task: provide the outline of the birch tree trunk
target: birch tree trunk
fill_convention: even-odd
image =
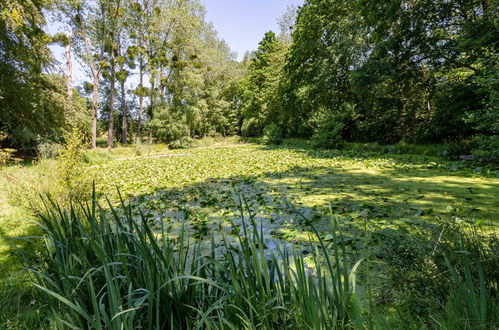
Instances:
[[[141,57],[139,65],[139,106],[138,110],[137,127],[137,139],[141,139],[141,126],[142,122],[143,106],[143,90],[142,92],[143,86],[143,78],[144,74],[143,65],[144,65],[142,55],[141,56]]]
[[[127,144],[127,108],[125,90],[125,80],[121,81],[121,105],[122,125],[122,144],[125,145]]]
[[[115,71],[115,59],[114,48],[111,52],[110,78],[110,90],[109,113],[109,118],[107,146],[109,149],[114,147],[113,137],[114,129],[114,109],[116,89],[115,86],[115,80],[116,76]]]
[[[67,34],[67,42],[65,45],[66,70],[66,83],[67,91],[68,103],[72,103],[73,94],[72,73],[72,66],[71,49],[72,45],[71,40],[71,34]]]

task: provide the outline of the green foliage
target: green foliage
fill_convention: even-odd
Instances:
[[[65,142],[64,146],[59,152],[57,159],[55,171],[61,187],[62,191],[57,194],[56,197],[68,202],[76,200],[84,200],[88,193],[89,186],[90,182],[86,175],[82,157],[83,145],[83,138],[80,132],[75,128],[65,134]]]
[[[475,147],[472,151],[473,155],[480,159],[497,161],[499,158],[499,134],[489,136],[487,135],[479,135],[473,139],[473,143]]]
[[[14,156],[14,153],[17,151],[14,149],[10,149],[6,148],[4,149],[0,148],[0,166],[6,165],[12,163],[19,161],[19,159]]]
[[[474,155],[496,160],[499,159],[499,85],[497,77],[499,66],[498,62],[499,56],[497,51],[486,49],[480,63],[483,67],[480,73],[474,76],[475,81],[478,86],[480,91],[484,96],[482,100],[483,108],[478,111],[468,112],[467,122],[471,123],[478,134],[474,140],[476,146],[473,152]]]
[[[326,139],[334,139],[335,130],[342,130],[343,138],[349,141],[378,142],[384,144],[392,144],[402,141],[417,143],[456,141],[477,135],[495,136],[497,123],[497,51],[497,20],[493,18],[497,12],[497,6],[489,5],[488,1],[445,4],[429,1],[372,3],[363,0],[341,1],[309,0],[299,9],[288,54],[285,58],[283,75],[279,76],[277,95],[282,104],[276,108],[279,116],[268,116],[271,123],[284,124],[287,136],[310,136],[309,124],[326,112],[332,115],[341,112],[344,102],[355,106],[355,115],[341,128],[329,127],[319,135],[332,134]],[[484,138],[483,154],[490,154],[490,139]]]
[[[42,75],[26,87],[15,81],[11,81],[14,95],[7,94],[1,100],[3,110],[0,119],[1,125],[0,130],[5,133],[7,137],[3,142],[17,147],[22,150],[33,150],[40,142],[61,142],[63,138],[63,132],[73,126],[81,128],[83,132],[89,132],[90,120],[89,112],[84,101],[75,93],[73,102],[68,105],[65,88],[60,77],[47,75]]]
[[[182,137],[169,143],[168,146],[171,149],[185,149],[190,147],[194,144],[194,140],[191,137],[185,136]]]
[[[444,145],[442,144],[414,144],[402,142],[392,145],[381,145],[377,143],[354,143],[348,142],[344,144],[344,150],[349,150],[357,152],[364,153],[397,154],[417,155],[434,156],[445,156],[460,155],[460,153],[455,154],[450,152],[451,144]]]
[[[175,109],[171,107],[167,106],[162,107],[158,108],[157,107],[154,119],[150,123],[149,125],[154,135],[157,140],[166,143],[170,143],[176,141],[180,139],[186,135],[188,131],[188,127],[186,123],[182,120],[181,114]]]
[[[458,141],[450,142],[445,145],[446,147],[446,154],[451,157],[458,158],[463,155],[471,155],[472,151],[475,147],[476,146],[475,142],[471,139],[467,138],[469,139],[465,139]]]
[[[494,205],[499,180],[493,174],[476,173],[464,168],[463,163],[401,152],[422,151],[424,147],[404,145],[399,153],[394,146],[364,145],[342,151],[309,149],[305,141],[284,140],[282,146],[268,146],[232,144],[230,148],[202,148],[183,150],[181,155],[172,152],[171,157],[135,157],[134,147],[90,151],[90,156],[101,152],[111,158],[85,166],[87,178],[95,177],[98,190],[107,192],[114,205],[120,201],[115,188],[118,181],[123,194],[131,198],[131,208],[118,207],[96,208],[97,224],[88,225],[88,216],[74,200],[74,217],[68,204],[62,215],[53,209],[57,240],[63,243],[54,246],[41,244],[38,238],[12,241],[20,245],[29,241],[38,247],[35,263],[43,274],[55,279],[56,289],[49,281],[44,284],[53,291],[64,294],[72,302],[78,301],[88,314],[95,312],[89,283],[94,282],[95,294],[106,314],[100,313],[102,322],[108,325],[110,311],[126,311],[132,301],[140,309],[127,311],[116,317],[120,322],[149,313],[147,302],[139,304],[147,292],[156,292],[162,302],[180,301],[197,307],[199,313],[178,303],[171,309],[179,314],[159,316],[171,319],[205,322],[201,327],[224,318],[240,327],[289,325],[315,324],[334,317],[333,307],[321,312],[321,306],[331,306],[343,291],[334,289],[319,238],[323,240],[334,271],[346,260],[348,267],[364,256],[368,258],[357,271],[357,295],[350,295],[346,304],[351,327],[370,326],[384,328],[436,327],[447,322],[451,328],[461,328],[472,322],[469,307],[451,302],[450,295],[459,294],[445,262],[446,256],[461,278],[466,278],[462,251],[469,251],[471,260],[481,260],[485,289],[494,288],[497,260],[492,252],[498,250],[488,231],[462,245],[462,231],[453,229],[452,224],[477,218],[478,223],[488,219],[492,222],[485,230],[493,230],[498,212]],[[261,287],[259,279],[265,267],[255,268],[256,255],[272,256],[274,241],[290,252],[290,274],[282,278],[299,278],[295,265],[305,265],[305,275],[316,279],[319,266],[333,292],[327,299],[332,302],[324,304],[320,294],[310,291],[312,283],[301,286],[292,300],[280,295]],[[176,278],[178,262],[167,262],[160,269],[174,269],[167,277],[162,271],[142,271],[150,265],[160,266],[161,257],[169,254],[170,249],[150,252],[152,239],[143,232],[149,227],[154,240],[169,237],[175,257],[179,252],[181,231],[185,239],[192,238],[186,264],[191,265],[194,245],[199,244],[199,262],[208,270],[214,259],[227,262],[218,269],[225,276],[203,277],[221,284],[220,296],[202,291],[206,282]],[[35,328],[53,321],[52,327],[64,327],[58,319],[68,320],[72,309],[44,291],[28,290],[17,305],[26,307],[7,315],[0,314],[0,324],[9,319],[14,326]],[[56,198],[58,178],[54,175],[55,161],[48,159],[28,167],[4,167],[0,178],[6,187],[19,186],[19,181],[29,181],[21,189],[30,201],[36,201],[39,193],[49,192]],[[251,217],[263,233],[264,245],[259,240],[249,255],[250,265],[242,259],[239,240],[254,234]],[[20,230],[28,224],[22,220],[11,224],[4,221],[4,209],[0,209],[0,230],[8,236],[41,236]],[[60,258],[57,268],[72,272],[74,278],[47,270],[56,251]],[[244,214],[249,235],[243,235],[238,192],[247,197]],[[342,237],[331,231],[328,223],[329,205],[339,223]],[[230,270],[230,262],[221,251],[226,243],[234,256],[236,273]],[[16,300],[28,283],[24,283],[7,290]],[[140,290],[147,284],[156,289],[170,280],[167,292]],[[166,145],[153,145],[151,153],[166,154]],[[471,262],[473,279],[481,278],[476,264]],[[487,302],[487,319],[492,320],[493,303]],[[111,292],[116,294],[119,309],[111,306]],[[2,257],[16,254],[5,253],[0,240],[0,269]],[[112,276],[107,280],[103,265],[108,265]],[[269,273],[273,264],[271,258],[265,258]],[[212,235],[216,246],[213,258],[210,239]],[[372,291],[372,299],[366,298],[368,286]],[[317,236],[308,224],[313,224],[318,230]],[[75,324],[80,316],[76,315],[69,322]],[[465,234],[473,232],[471,228],[463,228]],[[93,251],[107,251],[100,257]],[[129,228],[127,219],[136,224]],[[133,276],[124,275],[128,269]],[[53,306],[56,316],[49,311]]]
[[[101,164],[110,161],[114,159],[109,152],[102,152],[101,150],[97,150],[93,149],[94,150],[88,150],[83,153],[82,158],[83,162],[87,163],[88,164]]]
[[[344,137],[347,126],[352,119],[354,112],[354,106],[348,103],[341,104],[341,111],[332,113],[327,110],[318,113],[312,120],[313,125],[316,127],[312,137],[312,143],[316,148],[327,149],[340,149],[343,145]]]
[[[78,126],[83,126],[88,130],[90,126],[86,116],[86,106],[76,94],[72,102],[68,103],[65,87],[62,82],[62,77],[43,73],[44,69],[51,64],[52,59],[47,45],[50,40],[42,28],[45,23],[43,12],[47,7],[47,1],[16,1],[5,2],[0,15],[0,107],[0,133],[2,145],[8,145],[20,150],[32,150],[41,140],[58,141],[62,140],[62,132],[71,125]]]
[[[449,207],[449,220],[441,221],[436,224],[420,226],[416,232],[400,226],[396,230],[386,228],[376,233],[374,238],[381,243],[377,257],[384,261],[388,267],[388,273],[392,288],[397,290],[401,296],[390,298],[398,300],[397,304],[404,305],[410,309],[412,315],[422,318],[428,322],[432,319],[449,328],[456,327],[460,328],[467,327],[478,328],[499,322],[495,300],[499,279],[497,251],[499,241],[495,233],[489,234],[475,225],[465,222],[467,216],[455,208]],[[445,306],[442,310],[439,306]]]
[[[35,286],[54,300],[53,312],[65,325],[87,328],[133,329],[138,327],[159,328],[166,323],[175,328],[212,327],[244,328],[258,325],[267,328],[297,327],[320,328],[344,328],[361,317],[361,309],[354,292],[357,264],[351,269],[347,267],[345,246],[338,247],[339,237],[333,232],[331,242],[337,247],[331,255],[321,240],[315,261],[324,260],[324,268],[318,266],[315,280],[308,274],[301,255],[279,247],[268,259],[263,252],[263,239],[251,215],[243,224],[245,236],[239,238],[236,250],[222,242],[223,253],[217,255],[214,240],[208,252],[202,252],[200,244],[189,248],[189,239],[182,234],[176,241],[167,235],[164,226],[159,235],[154,232],[143,212],[138,220],[132,217],[133,208],[124,204],[118,209],[111,207],[107,214],[93,199],[91,204],[66,210],[48,201],[47,209],[39,214],[39,223],[47,244],[39,256],[24,254],[27,264],[36,280]],[[244,217],[242,203],[240,216]]]
[[[56,159],[61,151],[64,147],[60,144],[51,142],[45,142],[38,144],[37,149],[36,147],[38,159],[42,160],[49,159]]]
[[[280,126],[277,125],[273,123],[273,124],[268,125],[264,130],[263,139],[264,143],[278,145],[282,143],[283,139],[283,131]]]
[[[279,98],[280,82],[284,63],[284,59],[287,49],[271,30],[265,34],[265,35],[258,48],[253,54],[248,66],[248,74],[242,82],[242,96],[243,106],[242,113],[244,117],[243,130],[243,136],[262,136],[267,125],[272,124],[277,124],[281,116],[280,111],[280,102]]]
[[[316,148],[325,149],[340,149],[343,144],[342,131],[344,128],[344,124],[333,119],[328,118],[328,119],[325,118],[323,123],[320,123],[317,128],[317,129],[312,137],[312,143]]]
[[[242,133],[242,136],[247,137],[258,137],[262,135],[263,129],[262,123],[257,120],[259,119],[253,118],[249,118],[244,121],[244,122],[241,129]]]

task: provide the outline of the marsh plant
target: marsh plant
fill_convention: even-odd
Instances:
[[[354,263],[341,227],[333,218],[331,232],[325,237],[310,225],[313,235],[307,250],[314,262],[307,264],[302,250],[291,249],[278,244],[270,255],[266,249],[266,242],[246,202],[240,200],[239,207],[242,223],[233,230],[238,233],[236,242],[212,237],[208,246],[197,240],[191,240],[184,229],[175,236],[170,236],[163,226],[152,228],[147,211],[123,201],[115,208],[109,201],[105,209],[97,202],[94,193],[90,201],[64,207],[49,199],[45,199],[45,210],[38,213],[38,224],[43,234],[40,238],[27,238],[31,240],[43,239],[45,244],[34,253],[19,250],[40,291],[53,301],[50,327],[63,328],[117,329],[225,329],[325,329],[410,328],[418,323],[420,327],[485,329],[497,326],[498,240],[493,234],[486,239],[470,229],[452,225],[434,226],[409,240],[397,238],[405,233],[384,230],[379,237],[369,225],[364,230],[366,250],[372,239],[387,239],[385,255],[369,252]],[[428,312],[399,308],[396,314],[388,312],[380,299],[372,280],[376,275],[373,260],[386,266],[393,285],[399,285],[407,299],[399,298],[399,303],[420,304],[423,294],[431,295],[434,309]],[[400,272],[413,275],[406,284],[397,277]],[[360,277],[361,293],[356,292],[356,282]],[[410,252],[410,244],[424,247]]]
[[[81,200],[89,200],[92,180],[88,172],[89,167],[85,166],[83,157],[84,141],[82,134],[78,130],[74,129],[67,132],[64,136],[65,141],[63,145],[53,146],[53,151],[57,149],[57,153],[42,152],[39,159],[29,168],[22,168],[17,176],[12,175],[7,177],[11,184],[7,187],[10,203],[28,210],[34,211],[43,207],[39,195],[50,196],[62,205],[69,205],[70,201]]]
[[[149,225],[146,214],[134,219],[131,206],[124,203],[117,209],[110,206],[107,212],[93,199],[90,203],[71,206],[65,209],[53,202],[47,200],[45,212],[39,213],[39,224],[43,232],[44,248],[36,255],[23,255],[35,280],[35,285],[54,299],[54,326],[105,329],[167,328],[176,329],[203,328],[256,328],[275,329],[290,328],[329,329],[349,327],[361,321],[361,305],[355,293],[355,273],[359,263],[351,268],[345,250],[334,230],[333,235],[336,248],[332,251],[328,250],[320,239],[315,249],[315,262],[318,266],[313,275],[306,267],[302,254],[279,247],[270,257],[264,257],[264,242],[257,225],[250,217],[243,221],[244,235],[240,236],[237,248],[229,247],[225,240],[221,243],[225,252],[220,256],[215,255],[216,244],[213,240],[208,251],[193,243],[183,233],[178,237],[169,237],[164,231],[154,232]]]

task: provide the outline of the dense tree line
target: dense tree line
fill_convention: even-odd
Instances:
[[[498,91],[498,47],[499,34],[497,1],[429,1],[307,0],[298,11],[291,44],[287,45],[270,33],[266,34],[249,66],[248,92],[244,95],[249,135],[262,133],[263,129],[253,130],[253,122],[263,125],[279,125],[287,136],[312,137],[318,146],[336,147],[346,140],[394,143],[399,141],[418,142],[436,142],[467,141],[475,148],[497,158],[499,147],[498,130],[499,126]]]
[[[411,142],[444,142],[461,141],[463,148],[481,150],[483,155],[496,157],[499,149],[498,68],[498,2],[494,0],[395,0],[391,1],[347,0],[307,0],[300,8],[290,7],[278,22],[282,31],[266,33],[257,50],[248,54],[239,62],[205,17],[204,8],[198,0],[68,0],[52,2],[40,0],[2,2],[0,48],[0,137],[2,144],[27,149],[45,140],[57,141],[70,126],[82,128],[95,148],[97,136],[107,131],[108,146],[112,147],[117,140],[125,144],[137,138],[146,138],[181,146],[187,139],[213,135],[273,136],[274,141],[284,137],[311,137],[317,147],[339,147],[345,141],[375,141],[380,143]],[[71,53],[83,63],[88,75],[88,82],[74,89],[71,79]],[[66,64],[62,74],[58,73],[48,48],[52,42],[66,47]],[[47,15],[64,24],[69,33],[49,37],[43,29]]]
[[[29,149],[44,141],[60,141],[64,131],[75,126],[85,132],[92,146],[96,146],[97,137],[107,131],[107,145],[112,148],[116,140],[124,144],[142,137],[170,143],[178,142],[187,137],[195,138],[213,134],[234,135],[240,130],[241,114],[238,83],[244,69],[235,59],[234,55],[205,18],[204,8],[198,0],[107,0],[19,1],[2,2],[0,57],[0,105],[2,109],[0,120],[0,137],[2,145],[11,146],[21,149]],[[75,89],[72,85],[72,53],[82,63],[88,75],[86,84]],[[48,46],[54,42],[66,47],[66,65],[59,71]],[[47,18],[62,23],[65,34],[49,35],[44,31]]]
[[[45,19],[42,13],[43,1],[2,1],[0,3],[0,133],[0,143],[26,149],[43,140],[57,140],[61,138],[61,131],[71,123],[82,128],[88,127],[85,102],[78,94],[67,94],[64,80],[58,75],[50,73],[53,64],[47,44],[56,40],[48,37],[41,28],[45,23]]]

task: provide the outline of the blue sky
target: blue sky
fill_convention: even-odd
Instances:
[[[207,10],[207,19],[212,22],[220,37],[226,41],[233,51],[238,52],[238,58],[241,59],[245,51],[256,49],[265,32],[272,30],[278,33],[277,20],[285,11],[288,5],[299,5],[303,4],[303,0],[202,0]]]

